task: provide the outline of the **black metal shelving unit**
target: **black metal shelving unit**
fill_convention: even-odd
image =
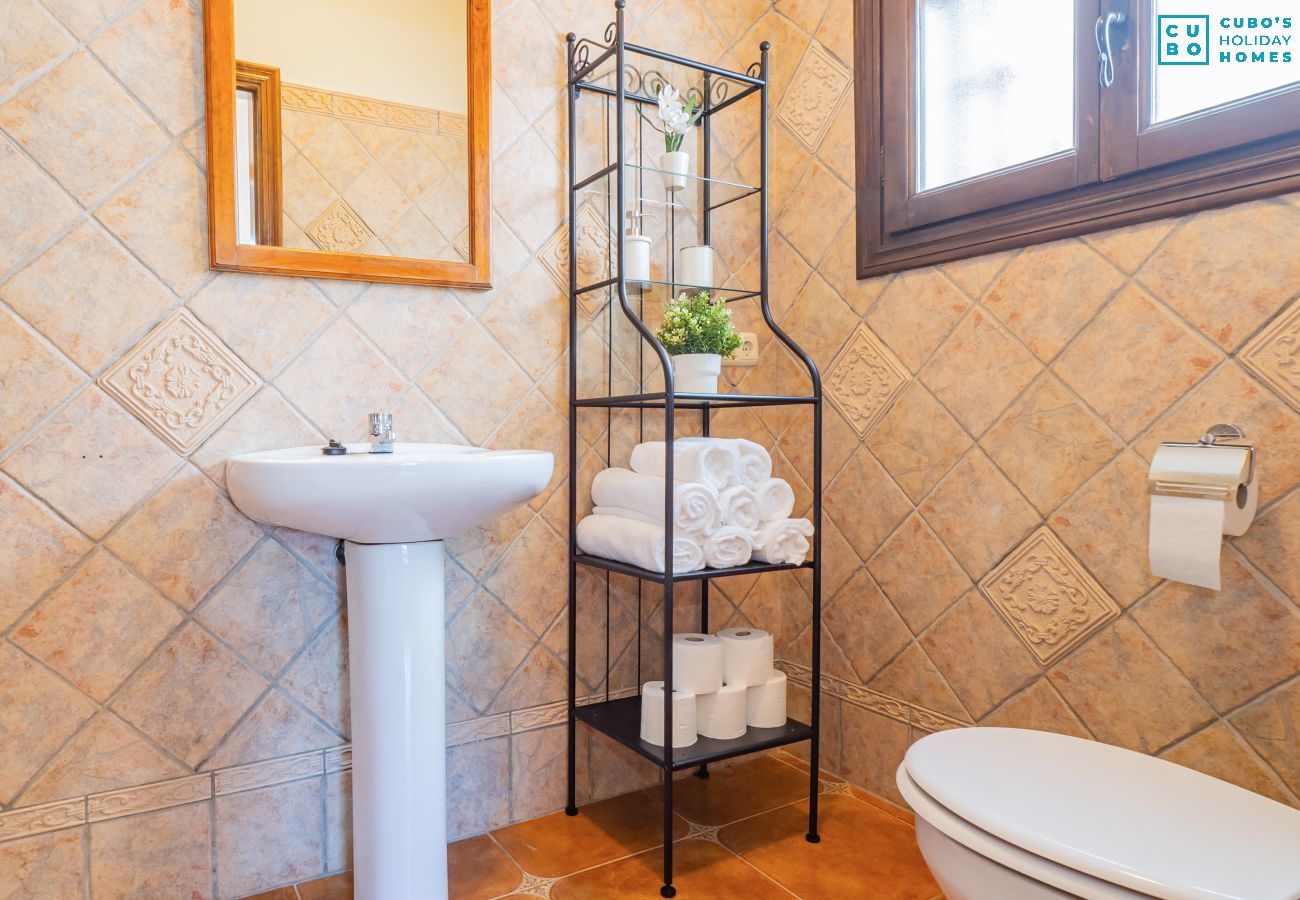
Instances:
[[[580,720],[662,769],[664,849],[662,897],[673,897],[673,772],[694,768],[698,777],[708,778],[708,763],[804,741],[810,742],[808,842],[818,843],[820,679],[821,664],[822,384],[815,363],[774,321],[770,307],[768,266],[769,44],[760,44],[760,59],[739,73],[626,41],[624,0],[616,0],[615,17],[600,41],[567,35],[569,202],[569,344],[570,348],[568,630],[568,815],[577,815],[576,766],[576,726]],[[671,495],[665,498],[665,571],[661,573],[580,553],[576,540],[578,513],[579,414],[604,408],[608,435],[617,409],[639,410],[640,437],[644,439],[647,415],[661,410],[666,451],[665,477],[671,482],[679,411],[699,412],[699,433],[708,436],[713,412],[730,409],[781,406],[811,407],[813,558],[800,565],[750,564],[733,568],[674,573],[672,560],[673,522]],[[608,648],[603,701],[580,705],[577,691],[579,566],[621,574],[662,588],[663,677],[666,694],[671,695],[675,584],[699,581],[699,630],[707,633],[711,579],[805,569],[811,570],[811,704],[808,724],[791,719],[778,728],[752,728],[735,740],[700,739],[685,749],[671,747],[671,704],[665,710],[666,748],[640,740],[640,696],[611,698]],[[703,174],[690,176],[702,195],[697,224],[709,245],[715,210],[736,203],[758,203],[760,282],[756,289],[714,289],[728,303],[757,298],[766,328],[806,367],[812,391],[804,396],[675,393],[671,360],[644,320],[646,291],[673,290],[677,205],[670,196],[659,202],[646,197],[645,182],[660,171],[642,163],[645,141],[638,141],[637,160],[629,159],[629,118],[640,128],[639,106],[656,104],[657,86],[670,82],[650,66],[662,65],[690,72],[698,82],[689,88],[704,109],[698,126]],[[602,293],[609,299],[609,354],[612,360],[615,316],[621,313],[639,336],[637,381],[642,393],[585,397],[579,395],[579,302]],[[756,186],[743,185],[713,177],[713,123],[720,114],[745,108],[739,102],[752,97],[759,102],[760,177]],[[624,268],[624,214],[630,210],[642,211],[645,203],[659,203],[671,218],[666,239],[668,261],[663,281],[630,286]],[[595,192],[603,199],[611,237],[607,251],[608,277],[580,285],[577,224],[580,198]],[[603,165],[588,173],[579,174],[578,116],[581,103],[603,103],[605,146]],[[644,392],[646,379],[643,352],[648,349],[660,365],[663,390]],[[638,643],[637,683],[642,684]],[[628,60],[644,61],[645,71]]]

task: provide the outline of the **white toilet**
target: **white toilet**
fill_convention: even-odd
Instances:
[[[1300,811],[1182,766],[1113,746],[1052,733],[1004,728],[967,728],[931,734],[912,745],[896,775],[899,789],[916,814],[917,839],[923,855],[948,900],[1039,900],[1043,898],[1168,898],[1172,900],[1295,900],[1300,897]]]

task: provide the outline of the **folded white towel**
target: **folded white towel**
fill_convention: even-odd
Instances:
[[[757,529],[760,523],[760,515],[754,491],[743,485],[736,485],[722,491],[719,496],[721,508],[721,522],[725,525],[733,525],[752,531]]]
[[[754,549],[755,532],[738,526],[724,525],[707,536],[704,542],[704,553],[707,564],[714,568],[729,568],[746,564],[750,561]]]
[[[699,441],[683,439],[674,442],[674,480],[702,484],[721,490],[740,482],[740,450],[725,441]],[[664,476],[666,453],[664,441],[644,442],[634,448],[630,457],[630,469],[641,474]]]
[[[761,522],[766,523],[787,519],[792,514],[795,500],[794,492],[786,480],[778,478],[770,478],[756,486],[754,490],[756,502]]]
[[[802,564],[806,558],[811,545],[807,538],[813,535],[814,529],[810,521],[802,519],[786,519],[765,524],[759,529],[753,558],[759,561],[774,564]]]
[[[597,514],[614,514],[656,525],[663,525],[666,481],[661,476],[640,474],[623,468],[609,468],[598,473],[592,481],[591,495]],[[674,531],[701,533],[717,527],[721,521],[721,507],[717,491],[709,485],[678,481],[673,486]]]
[[[615,560],[657,572],[665,572],[664,545],[665,534],[663,526],[607,515],[591,515],[581,520],[576,528],[579,550],[595,556]],[[691,535],[675,535],[673,542],[674,572],[679,573],[693,571],[703,568],[705,564],[702,539]]]
[[[689,445],[707,442],[714,445],[733,448],[739,457],[739,482],[749,487],[754,488],[772,477],[773,464],[769,451],[761,445],[750,440],[735,438],[692,437],[680,439],[680,443]]]

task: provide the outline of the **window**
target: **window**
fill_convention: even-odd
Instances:
[[[1300,45],[1300,16],[1275,18],[1266,6],[1234,0],[859,0],[856,10],[859,276],[864,277],[1300,189]]]

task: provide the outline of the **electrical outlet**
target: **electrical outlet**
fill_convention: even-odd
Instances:
[[[723,363],[728,366],[747,367],[757,366],[759,359],[759,347],[756,333],[740,332],[741,343],[731,359],[724,359]]]

